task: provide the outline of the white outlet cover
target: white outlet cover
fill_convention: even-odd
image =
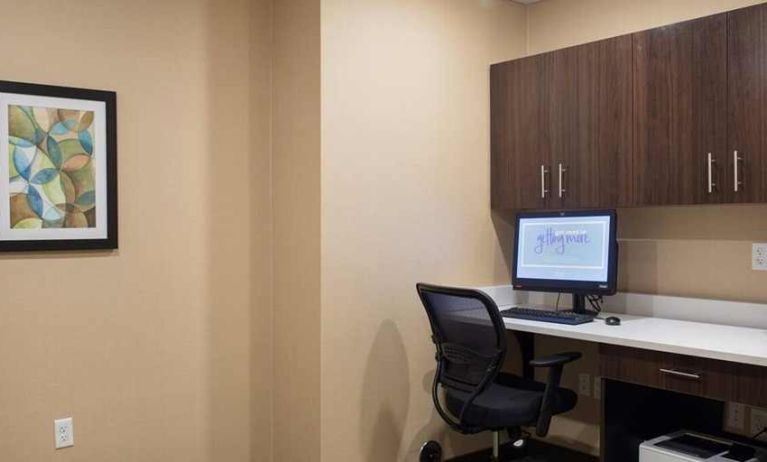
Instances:
[[[745,417],[746,409],[744,404],[738,403],[728,403],[727,416],[727,425],[730,429],[739,430],[744,430],[745,426]]]
[[[55,442],[55,448],[60,449],[74,446],[74,435],[73,420],[71,416],[66,418],[58,419],[54,420]]]
[[[752,243],[752,269],[759,271],[767,271],[767,243]]]
[[[597,400],[601,400],[601,377],[598,376],[594,378],[593,397],[593,398]]]
[[[767,428],[767,409],[762,409],[752,408],[750,418],[750,430],[751,436],[755,435],[759,432]]]

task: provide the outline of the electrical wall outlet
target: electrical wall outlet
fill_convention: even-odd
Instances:
[[[752,437],[766,428],[767,428],[767,409],[762,409],[752,408],[750,416],[750,431]]]
[[[597,376],[594,379],[593,394],[593,398],[597,400],[601,400],[601,377]]]
[[[754,243],[752,246],[752,269],[759,271],[767,271],[767,243]]]
[[[746,409],[744,404],[738,403],[728,403],[727,412],[727,427],[733,430],[738,430],[743,431],[745,428],[745,419]]]
[[[582,373],[578,375],[579,384],[578,389],[578,394],[584,396],[591,396],[591,378],[589,374],[585,373]]]
[[[74,446],[74,437],[73,420],[71,416],[66,418],[58,419],[54,420],[55,440],[55,448],[60,449]]]

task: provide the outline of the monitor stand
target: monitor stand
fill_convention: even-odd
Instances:
[[[572,296],[572,312],[579,314],[590,314],[586,309],[586,304],[585,295],[581,294],[573,293]]]

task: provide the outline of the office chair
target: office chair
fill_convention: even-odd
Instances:
[[[522,440],[521,427],[535,425],[536,435],[547,436],[552,416],[569,411],[575,407],[577,396],[573,391],[559,387],[564,365],[580,358],[580,353],[563,353],[533,360],[529,363],[536,368],[544,367],[549,369],[547,384],[500,372],[507,350],[504,324],[497,306],[492,299],[481,291],[437,286],[419,283],[417,290],[428,316],[436,349],[437,366],[432,387],[432,397],[437,411],[443,420],[454,430],[464,434],[474,434],[485,431],[493,432],[493,461],[499,461],[500,432],[506,430],[513,441]],[[445,390],[445,407],[441,402],[439,395],[440,386]]]

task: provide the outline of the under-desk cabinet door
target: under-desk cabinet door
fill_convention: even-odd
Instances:
[[[605,378],[724,401],[734,401],[761,407],[767,407],[767,368],[730,362],[652,351],[602,344],[600,348],[600,359],[601,375]]]

